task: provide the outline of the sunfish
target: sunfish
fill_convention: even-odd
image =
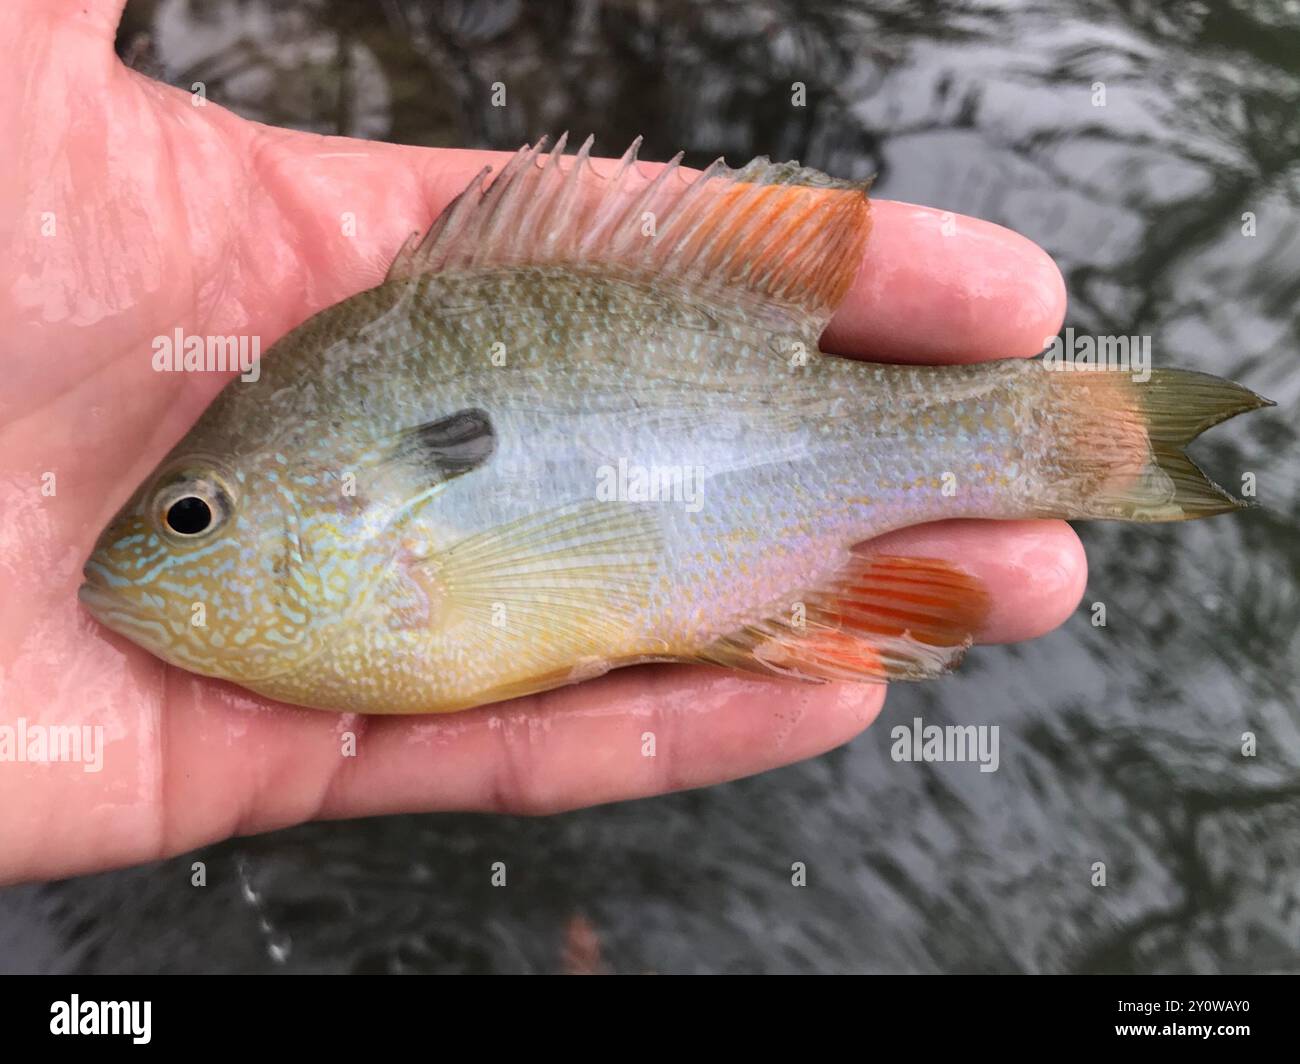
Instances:
[[[1098,518],[1159,522],[1216,514],[1245,505],[1207,480],[1182,448],[1210,425],[1269,402],[1239,386],[1195,371],[1055,372],[1041,359],[939,367],[876,365],[821,354],[817,339],[858,272],[872,219],[865,186],[762,157],[735,171],[719,161],[690,177],[673,161],[649,177],[636,164],[636,144],[606,178],[589,164],[590,139],[570,158],[561,142],[522,148],[489,185],[486,170],[394,262],[383,283],[316,314],[267,350],[256,381],[232,380],[103,531],[86,566],[80,599],[101,622],[174,665],[301,706],[367,713],[447,712],[571,683],[635,662],[692,661],[810,682],[926,678],[954,666],[979,629],[989,601],[979,581],[949,561],[861,553],[854,546],[899,527],[948,518]]]

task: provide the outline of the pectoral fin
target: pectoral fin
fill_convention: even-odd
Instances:
[[[654,508],[623,503],[586,503],[542,512],[468,538],[433,557],[409,560],[408,573],[424,590],[429,603],[428,618],[439,639],[455,647],[466,671],[493,671],[491,694],[500,697],[557,685],[556,673],[599,674],[637,643],[661,553],[661,534]]]

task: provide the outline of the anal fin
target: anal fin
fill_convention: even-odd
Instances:
[[[816,682],[835,681],[882,682],[933,677],[955,667],[981,627],[989,610],[989,595],[980,581],[944,560],[855,553],[830,585],[809,592],[783,612],[714,642],[697,656],[699,660],[731,668]]]

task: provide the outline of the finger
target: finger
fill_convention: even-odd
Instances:
[[[1065,285],[1059,270],[1047,252],[1016,232],[982,220],[893,201],[873,201],[873,228],[862,270],[822,341],[828,350],[880,360],[931,363],[959,363],[1036,355],[1060,328],[1066,309]]]
[[[231,688],[173,672],[164,741],[167,820],[161,853],[177,853],[223,837],[272,830],[313,818],[339,818],[398,812],[463,810],[539,814],[714,784],[817,755],[859,734],[878,714],[887,688],[869,684],[818,685],[764,680],[700,666],[646,666],[619,670],[580,685],[448,715],[361,718],[271,705]]]
[[[705,667],[649,666],[616,671],[596,681],[458,715],[461,719],[379,719],[368,722],[368,759],[345,764],[334,778],[318,815],[338,817],[404,810],[449,809],[541,814],[717,784],[813,757],[853,739],[876,718],[887,688],[876,684],[814,684],[755,678]]]

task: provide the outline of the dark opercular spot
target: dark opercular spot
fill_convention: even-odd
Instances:
[[[431,465],[445,480],[462,475],[485,463],[494,451],[496,442],[492,424],[486,412],[478,409],[466,409],[435,421],[416,426],[407,433],[405,442],[415,457]]]
[[[166,519],[168,526],[175,532],[182,535],[196,535],[206,530],[212,522],[212,512],[207,502],[197,496],[185,496],[173,503],[167,512]]]

